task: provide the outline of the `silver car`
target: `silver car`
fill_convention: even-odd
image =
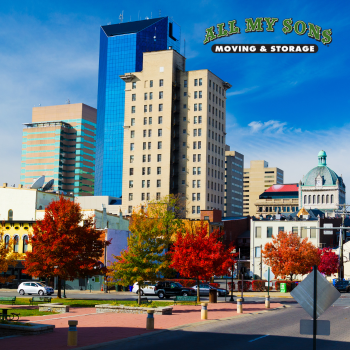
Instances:
[[[228,295],[228,291],[224,289],[218,288],[211,286],[208,284],[200,284],[199,287],[200,291],[200,295],[208,296],[209,294],[209,290],[216,290],[218,296],[225,296],[225,294]],[[191,287],[197,291],[197,285]]]
[[[28,295],[34,294],[45,295],[50,295],[54,293],[54,292],[53,288],[49,287],[44,284],[40,282],[22,282],[18,287],[18,293],[21,295],[30,294]]]

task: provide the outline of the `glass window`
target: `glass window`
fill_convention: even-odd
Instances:
[[[153,87],[153,80],[150,80],[150,87]]]
[[[151,147],[151,142],[148,142],[148,148],[150,151]]]
[[[162,87],[164,83],[163,79],[160,79],[159,82],[159,86]]]
[[[195,214],[196,212],[196,207],[194,206],[192,206],[192,214]]]
[[[186,109],[187,107],[187,105],[185,104],[183,104],[183,109]]]
[[[142,188],[146,187],[145,186],[145,180],[142,180]],[[143,167],[143,169],[144,169],[144,168]]]
[[[160,175],[161,173],[161,167],[157,167],[157,174]]]
[[[147,125],[147,117],[144,117],[143,124],[146,125]],[[144,134],[144,137],[146,137],[145,133]],[[145,130],[144,130],[144,132],[147,131]]]
[[[193,180],[192,183],[192,188],[195,188],[196,186],[196,180]]]
[[[150,92],[149,95],[149,100],[152,100],[153,98],[153,92]]]
[[[147,100],[148,94],[146,93],[144,93],[144,100]]]
[[[160,200],[161,198],[161,194],[162,193],[158,192],[156,194],[156,200]]]
[[[152,112],[152,104],[150,104],[149,107],[149,112]]]
[[[292,227],[292,233],[294,234],[298,234],[298,227]]]
[[[130,137],[133,138],[135,137],[135,132],[133,129],[130,133]]]
[[[147,105],[144,105],[144,112],[147,112]]]
[[[129,193],[129,200],[133,200],[133,193]]]
[[[197,149],[197,142],[193,142],[193,149]]]
[[[202,134],[202,132],[200,131],[202,131],[200,127],[198,130],[198,136],[201,136]]]
[[[202,98],[202,91],[199,91],[199,98]]]
[[[201,174],[201,167],[197,167],[198,176],[199,175]]]
[[[19,237],[16,235],[14,238],[14,247],[13,249],[14,253],[18,253],[19,243]]]
[[[134,149],[134,143],[131,143],[130,146],[130,150],[133,151]]]
[[[163,99],[163,91],[159,91],[159,99]]]
[[[198,105],[196,104],[194,104],[194,111],[197,111],[198,109]]]
[[[132,101],[136,101],[136,94],[132,94]]]
[[[133,180],[130,180],[129,183],[129,188],[133,188]]]
[[[142,167],[142,175],[145,175],[146,173],[146,168],[144,167]]]
[[[135,126],[135,118],[131,118],[131,126]]]
[[[284,227],[278,227],[278,233],[283,232],[284,232]],[[277,211],[276,209],[275,211]]]
[[[151,167],[148,167],[147,170],[147,175],[150,175],[151,173]]]
[[[131,113],[133,113],[134,114],[136,110],[136,108],[137,107],[133,106],[131,108]]]
[[[255,238],[261,238],[261,227],[256,227],[255,230]]]
[[[159,104],[159,111],[163,111],[163,104]]]
[[[255,256],[256,258],[260,258],[261,254],[261,247],[259,246],[260,247],[255,247]]]
[[[132,89],[136,89],[136,82],[132,82]]]
[[[158,144],[158,149],[162,149],[162,141],[159,141]]]
[[[197,180],[197,188],[200,188],[201,186],[201,180]]]
[[[151,155],[148,155],[148,162],[151,162]]]
[[[194,193],[192,193],[192,201],[195,201],[196,199],[196,194]]]
[[[201,160],[201,154],[198,154],[198,162],[202,161]]]
[[[148,137],[151,137],[152,135],[152,131],[150,128],[148,131]]]
[[[193,167],[193,175],[196,175],[197,173],[197,168],[195,167]]]
[[[199,86],[202,86],[202,78],[199,78]]]
[[[301,238],[307,238],[307,228],[303,227],[301,227]]]
[[[200,199],[200,193],[197,193],[197,201],[201,200]]]
[[[162,124],[162,116],[159,116],[158,119],[158,124]]]
[[[129,175],[133,175],[134,173],[134,168],[130,168],[129,171]]]
[[[141,199],[142,201],[145,200],[145,193],[141,193]]]
[[[201,124],[202,122],[202,116],[198,116],[198,123]]]
[[[159,154],[157,156],[157,161],[160,162],[161,162],[162,156],[163,155]]]
[[[146,150],[146,142],[143,142],[143,150]]]
[[[197,116],[194,116],[194,124],[197,124]]]
[[[193,162],[196,162],[196,154],[194,154],[193,157]],[[184,157],[185,159],[185,156]]]
[[[184,87],[187,87],[187,80],[184,80]]]
[[[316,227],[311,227],[310,230],[310,238],[316,238]]]
[[[267,227],[267,238],[272,238],[273,230],[273,228],[271,227]]]
[[[198,97],[198,93],[196,90],[194,93],[194,99],[197,99]]]
[[[199,103],[199,111],[202,111],[202,103]]]
[[[28,236],[23,236],[23,253],[24,253],[28,251]]]
[[[201,149],[201,141],[198,141],[198,149]]]
[[[198,79],[194,79],[194,86],[197,86],[198,84]]]
[[[130,163],[133,163],[134,161],[134,155],[131,155],[130,158]]]
[[[158,129],[158,136],[162,136],[162,129]]]

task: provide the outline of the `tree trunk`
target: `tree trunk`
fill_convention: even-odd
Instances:
[[[290,280],[293,281],[293,274],[290,274]]]
[[[60,298],[61,298],[61,279],[62,278],[58,277],[57,284],[57,297]]]
[[[138,285],[139,286],[138,293],[138,305],[141,305],[141,286],[139,282]]]
[[[199,284],[199,280],[197,277],[197,303],[201,302],[200,301],[200,289]]]

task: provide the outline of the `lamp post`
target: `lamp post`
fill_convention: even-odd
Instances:
[[[232,277],[231,280],[231,290],[232,288],[231,293],[230,302],[233,302],[234,301],[233,296],[233,276],[234,264],[232,260],[232,264],[231,277]],[[233,257],[236,252],[236,249],[234,249],[231,251],[232,257]]]

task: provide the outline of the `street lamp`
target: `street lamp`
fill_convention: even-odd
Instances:
[[[231,294],[230,301],[232,302],[234,301],[233,296],[233,277],[234,263],[232,259],[232,263],[231,278],[232,276],[231,281]],[[230,252],[232,255],[233,258],[235,253],[236,255],[236,249],[234,249]]]

